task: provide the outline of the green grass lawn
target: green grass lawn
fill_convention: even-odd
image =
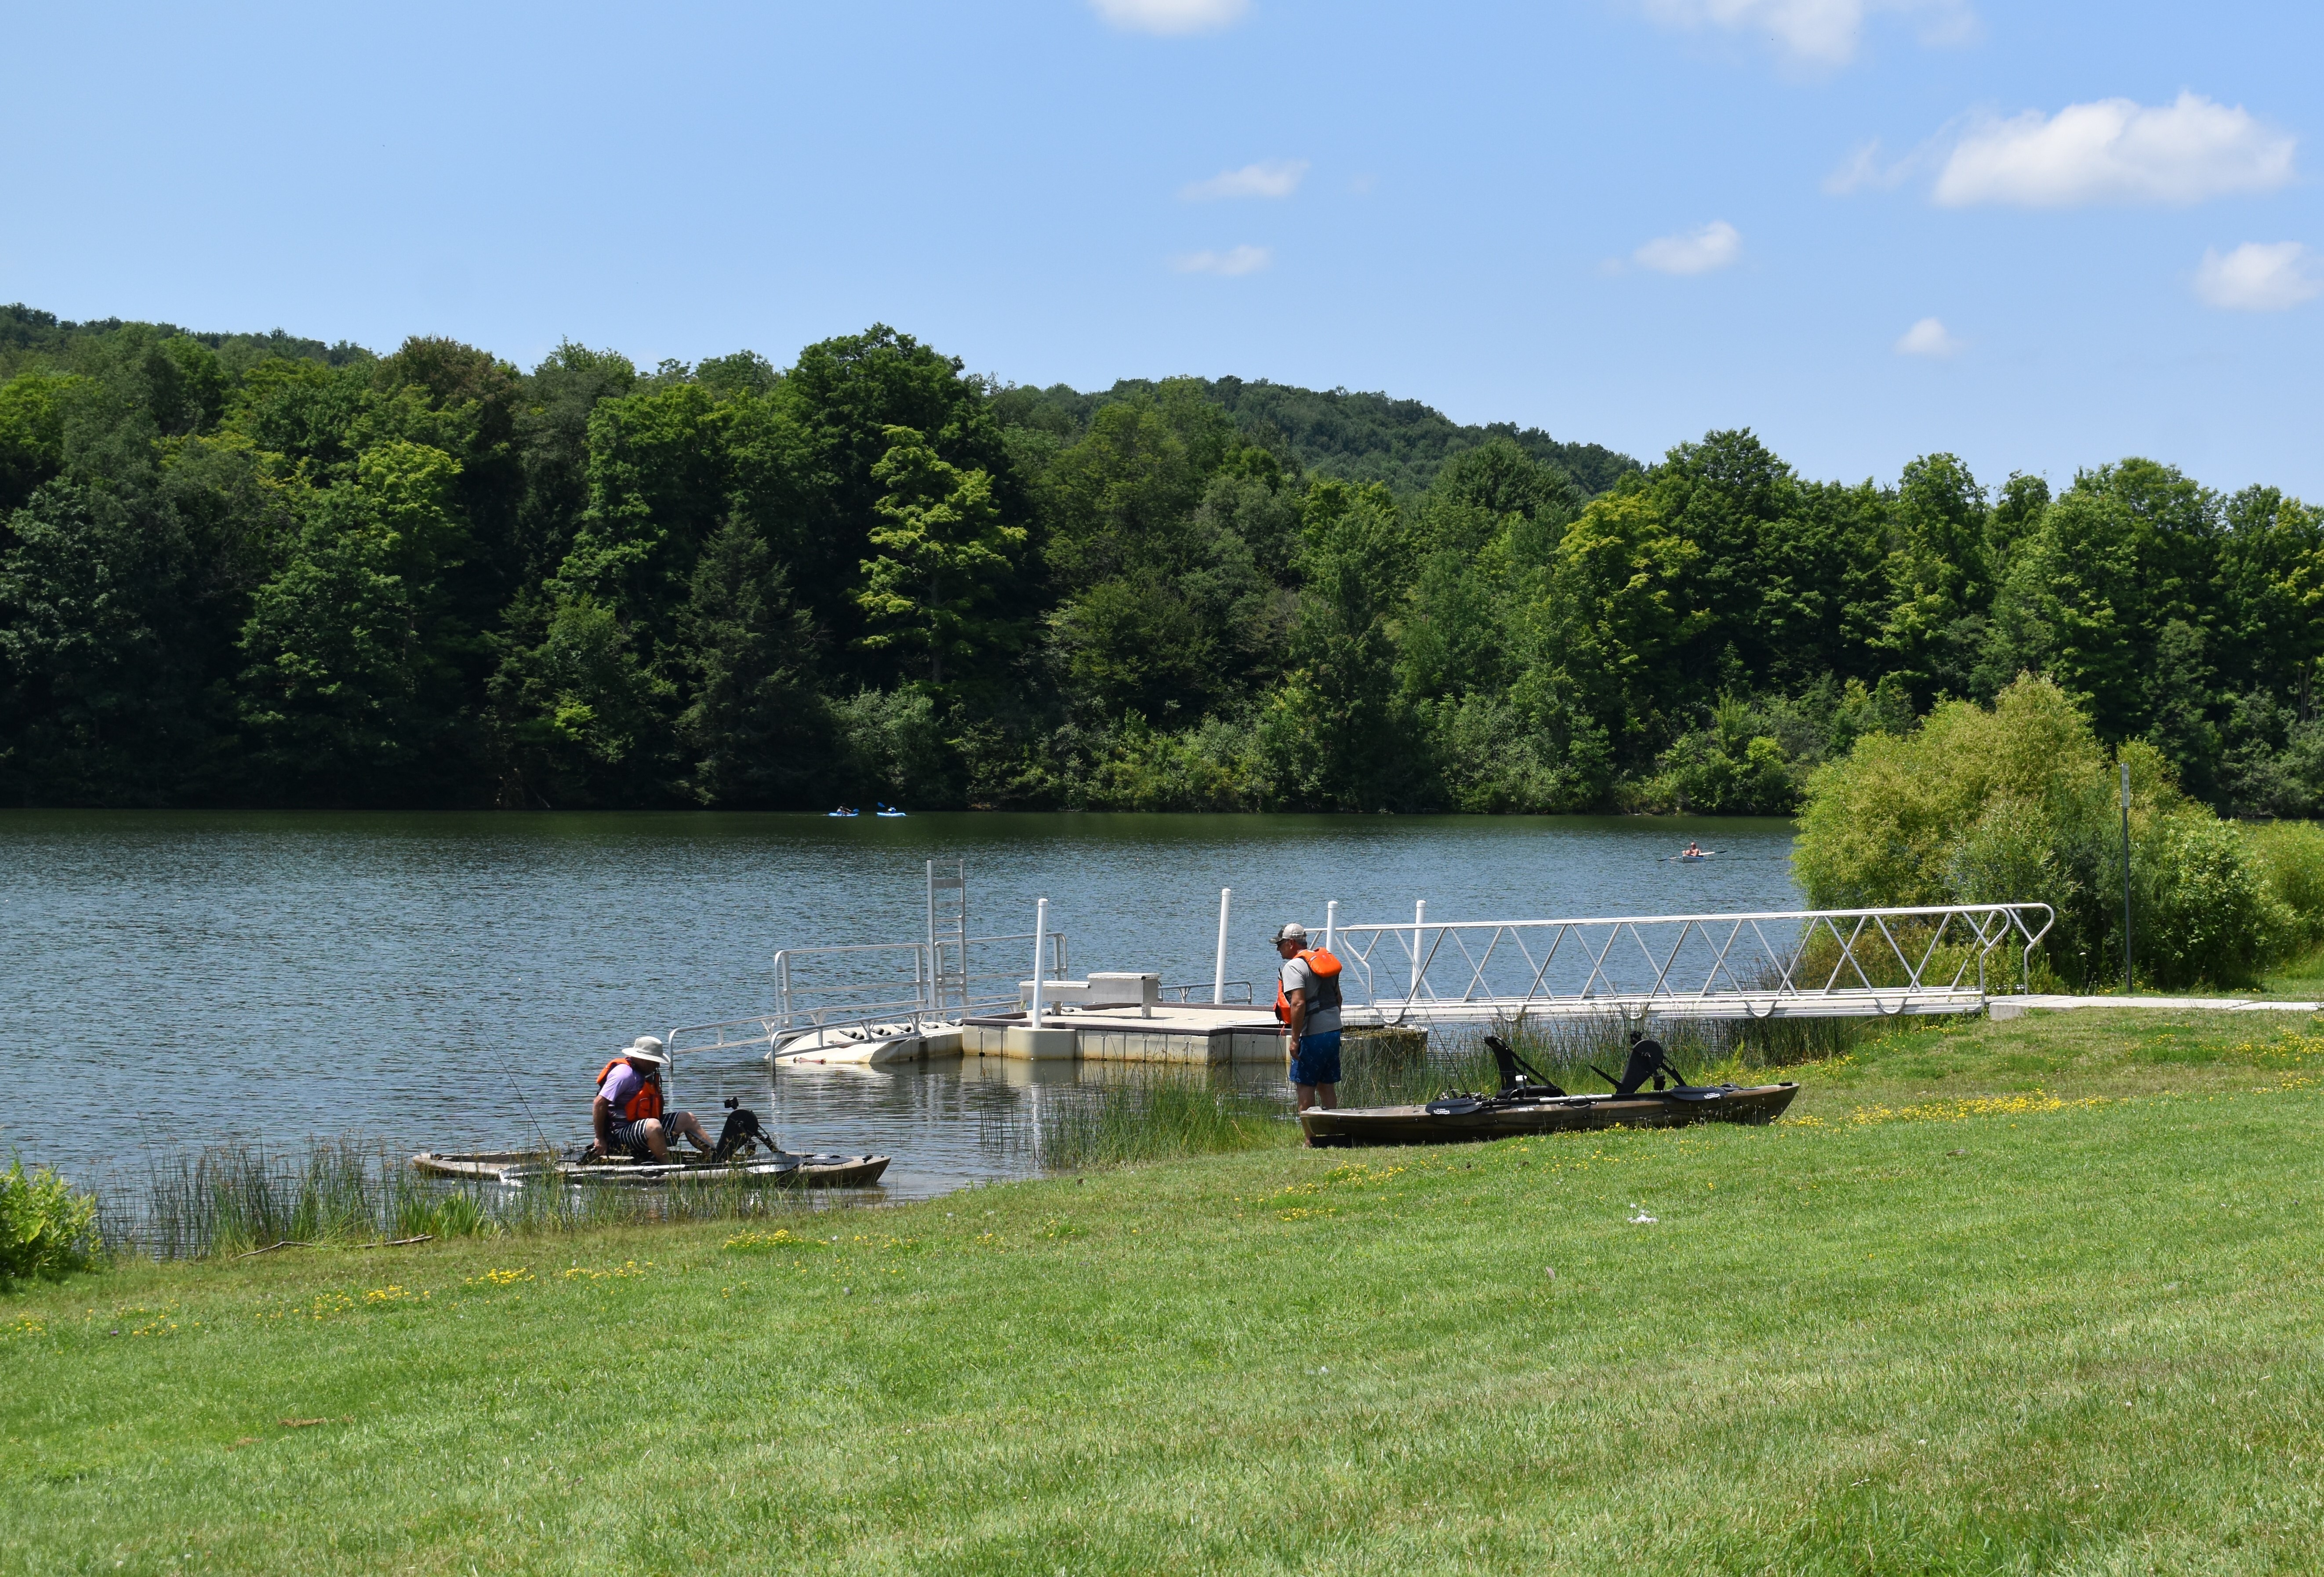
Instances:
[[[2310,1001],[2324,1001],[2324,949],[2287,964],[2265,980],[2262,993],[2270,996]]]
[[[1895,1035],[1801,1075],[1808,1086],[1786,1125],[1353,1153],[1272,1148],[972,1192],[911,1208],[797,1216],[784,1229],[699,1226],[124,1268],[0,1296],[0,1350],[14,1379],[0,1398],[0,1569],[11,1572],[2313,1572],[2324,1563],[2324,1024],[2093,1011]]]

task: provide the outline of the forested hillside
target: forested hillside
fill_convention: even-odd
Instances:
[[[68,325],[19,306],[0,313],[0,801],[21,804],[823,807],[838,800],[1002,807],[1788,810],[1811,768],[1868,732],[1906,733],[1941,697],[1990,698],[2023,670],[2054,677],[2110,743],[2148,738],[2195,795],[2226,810],[2303,816],[2324,810],[2324,741],[2313,688],[2324,637],[2324,521],[2267,487],[2222,496],[2153,460],[2097,465],[2060,491],[2022,475],[1987,489],[1946,454],[1914,459],[1894,483],[1803,480],[1748,432],[1713,432],[1651,465],[1526,429],[1461,427],[1416,402],[1228,379],[1124,383],[1100,395],[999,384],[886,327],[806,347],[787,369],[750,353],[650,369],[568,343],[528,373],[465,344],[416,337],[388,356],[285,336],[213,336],[133,322]]]

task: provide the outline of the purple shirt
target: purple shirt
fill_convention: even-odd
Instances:
[[[626,1120],[623,1115],[625,1105],[641,1089],[644,1082],[642,1076],[625,1061],[618,1064],[601,1087],[600,1093],[610,1102],[612,1120],[618,1123]]]

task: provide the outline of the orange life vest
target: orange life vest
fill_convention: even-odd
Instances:
[[[1342,965],[1340,961],[1326,950],[1317,949],[1301,949],[1295,956],[1309,966],[1314,982],[1305,993],[1305,1009],[1309,1016],[1324,1010],[1339,1008],[1342,1004],[1341,982]],[[1282,986],[1278,971],[1275,1010],[1279,1021],[1289,1024],[1291,1017],[1291,1006]]]
[[[660,1117],[663,1110],[661,1093],[657,1080],[641,1075],[640,1089],[613,1115],[615,1120],[631,1123]],[[601,1094],[607,1081],[617,1067],[627,1065],[625,1058],[617,1057],[606,1065],[598,1076],[597,1086]]]

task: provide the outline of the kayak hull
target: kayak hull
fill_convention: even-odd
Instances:
[[[1321,1148],[1460,1143],[1626,1127],[1663,1128],[1720,1121],[1765,1124],[1781,1115],[1799,1091],[1794,1083],[1708,1092],[1643,1093],[1633,1096],[1586,1095],[1485,1106],[1471,1111],[1432,1114],[1425,1105],[1307,1110],[1299,1118],[1310,1145]]]
[[[523,1183],[551,1179],[563,1183],[649,1185],[685,1179],[748,1180],[775,1186],[818,1188],[876,1185],[891,1160],[887,1156],[784,1155],[715,1165],[700,1158],[658,1164],[617,1157],[582,1165],[561,1159],[545,1161],[539,1152],[421,1153],[410,1157],[414,1169],[429,1176],[501,1183]]]

